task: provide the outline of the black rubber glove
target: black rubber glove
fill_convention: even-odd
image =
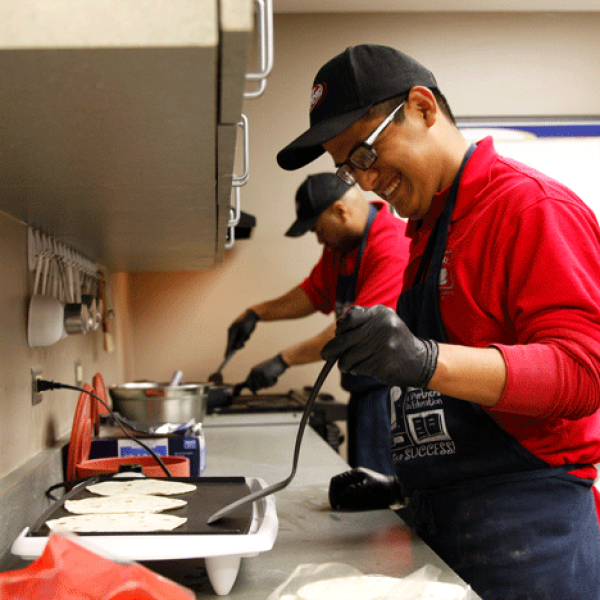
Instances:
[[[285,361],[280,353],[275,357],[265,361],[252,368],[250,373],[244,384],[247,387],[254,393],[259,389],[271,387],[277,382],[278,378],[289,366]]]
[[[233,323],[228,330],[228,337],[225,357],[229,356],[234,352],[242,348],[254,330],[257,322],[259,321],[259,316],[252,310],[248,310],[242,319]]]
[[[370,510],[392,507],[397,507],[404,503],[400,487],[396,477],[385,475],[363,467],[359,467],[335,476],[331,480],[329,490],[329,500],[333,509]]]
[[[354,306],[337,321],[336,337],[324,346],[320,355],[326,360],[338,358],[338,365],[341,371],[356,374],[368,375],[387,385],[400,386],[426,387],[434,373],[437,365],[438,347],[435,341],[418,338],[412,334],[406,325],[393,310],[384,306],[379,305],[369,308]]]

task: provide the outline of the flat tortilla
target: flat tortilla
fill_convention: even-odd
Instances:
[[[64,517],[47,521],[46,524],[52,532],[65,532],[89,533],[98,532],[108,533],[119,532],[144,532],[171,531],[183,525],[188,519],[159,513],[135,513],[131,514],[92,514]]]
[[[117,479],[94,484],[87,486],[87,490],[98,495],[107,496],[128,493],[158,495],[175,495],[189,493],[195,490],[196,486],[192,484],[160,479],[136,478],[137,479],[119,481]]]
[[[455,584],[440,582],[428,582],[425,587],[424,591],[422,593],[422,600],[463,600],[467,597],[465,588]]]
[[[188,503],[184,500],[151,495],[147,494],[118,494],[110,496],[100,496],[92,497],[76,500],[66,500],[63,507],[69,512],[75,514],[103,514],[126,513],[156,513],[168,510],[172,510],[184,506]]]
[[[401,598],[408,597],[423,600],[464,600],[467,591],[459,585],[440,582],[411,580],[409,576],[406,580],[378,575],[362,575],[341,577],[312,582],[301,587],[295,595],[285,596],[291,600],[350,600],[370,600],[380,598]]]
[[[296,600],[322,600],[326,598],[330,600],[363,600],[382,597],[391,589],[401,581],[400,579],[376,575],[363,575],[361,576],[348,576],[312,582],[301,587],[297,592]]]

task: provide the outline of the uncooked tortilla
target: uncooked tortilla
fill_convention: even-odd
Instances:
[[[323,600],[325,597],[328,600],[369,600],[373,598],[379,598],[383,596],[392,588],[401,581],[396,578],[374,575],[363,575],[361,576],[354,576],[340,577],[326,580],[318,581],[304,585],[297,592],[297,600]]]
[[[104,532],[149,532],[174,530],[184,524],[188,519],[159,513],[134,513],[132,514],[92,514],[72,516],[50,520],[45,523],[50,530],[56,532],[67,531],[81,533]]]
[[[297,591],[295,596],[283,596],[282,598],[293,600],[344,600],[373,600],[383,598],[399,598],[407,593],[411,597],[417,597],[421,600],[461,600],[465,598],[466,590],[458,585],[440,582],[412,581],[404,582],[408,587],[403,586],[403,581],[400,579],[376,575],[341,577],[318,581],[303,586]]]
[[[107,496],[128,493],[158,495],[177,495],[191,492],[197,489],[195,485],[186,483],[159,479],[137,478],[136,479],[120,481],[117,480],[107,481],[87,486],[87,490],[98,495]]]
[[[441,582],[428,582],[423,593],[422,598],[424,600],[461,600],[465,598],[466,593],[465,589],[458,585]]]
[[[147,494],[117,494],[110,496],[100,496],[92,497],[76,500],[66,500],[63,507],[69,512],[75,514],[89,514],[130,513],[138,513],[142,512],[151,513],[156,513],[181,507],[187,504],[185,500],[155,496]]]

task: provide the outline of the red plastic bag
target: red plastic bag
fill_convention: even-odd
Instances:
[[[35,561],[23,569],[0,573],[0,599],[5,600],[160,600],[194,600],[195,596],[191,591],[165,578],[138,564],[121,565],[97,554],[62,535],[52,534],[41,556]]]

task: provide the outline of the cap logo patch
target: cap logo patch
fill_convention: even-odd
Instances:
[[[311,113],[324,99],[326,95],[326,84],[315,84],[312,89],[310,103],[309,113]]]

